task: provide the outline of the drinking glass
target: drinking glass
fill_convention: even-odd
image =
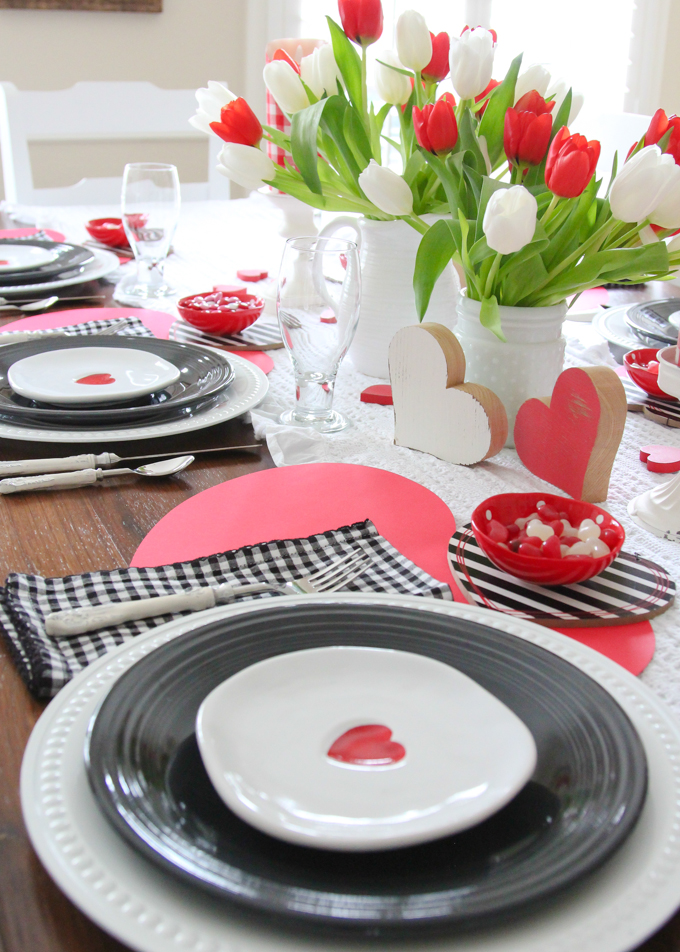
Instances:
[[[283,340],[292,362],[295,380],[295,406],[281,414],[281,422],[301,426],[309,426],[323,432],[333,432],[345,428],[350,422],[332,407],[337,372],[353,338],[359,318],[361,279],[357,246],[354,241],[335,238],[299,237],[289,239],[286,243],[279,275],[277,298],[277,312]]]
[[[124,228],[136,260],[137,272],[118,283],[114,296],[117,301],[131,305],[162,300],[174,294],[175,290],[167,282],[164,276],[164,266],[178,221],[180,208],[180,188],[177,170],[174,165],[150,163],[134,163],[125,165],[121,201]]]

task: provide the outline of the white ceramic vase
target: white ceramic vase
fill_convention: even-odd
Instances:
[[[466,381],[482,384],[494,391],[504,404],[508,417],[509,432],[506,446],[514,446],[513,434],[515,418],[521,404],[531,397],[550,397],[557,379],[562,370],[566,343],[562,333],[562,325],[567,313],[566,303],[548,307],[500,307],[501,326],[508,342],[502,342],[490,331],[481,325],[479,318],[481,305],[479,301],[471,300],[462,292],[459,297],[456,333],[466,357]]]
[[[362,276],[362,292],[360,318],[349,355],[356,368],[364,374],[385,379],[389,378],[388,349],[393,336],[402,328],[418,322],[413,285],[415,259],[421,237],[412,227],[402,220],[384,222],[343,216],[332,221],[321,230],[320,237],[327,237],[349,227],[356,233],[359,246]],[[455,305],[460,285],[454,267],[449,264],[438,281],[433,292],[425,320],[442,324],[451,328],[455,327],[456,314]],[[436,216],[424,216],[431,223]]]

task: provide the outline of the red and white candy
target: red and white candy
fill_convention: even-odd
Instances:
[[[559,558],[581,556],[600,558],[610,554],[611,550],[618,544],[619,536],[613,527],[601,528],[604,517],[599,514],[595,520],[586,518],[578,525],[572,525],[566,514],[545,503],[537,503],[537,511],[526,517],[518,517],[514,523],[505,525],[492,517],[491,511],[487,510],[487,534],[491,540],[519,554],[532,557]]]

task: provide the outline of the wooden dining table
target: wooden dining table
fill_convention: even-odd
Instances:
[[[199,455],[191,467],[175,477],[156,481],[127,477],[112,478],[96,486],[73,490],[0,496],[0,570],[2,582],[9,572],[34,573],[45,576],[59,576],[126,566],[144,537],[166,513],[193,495],[225,481],[274,466],[265,444],[255,449]],[[111,952],[127,948],[97,927],[57,887],[42,866],[31,845],[23,822],[19,793],[19,780],[22,756],[32,729],[46,705],[30,696],[0,638],[0,952]],[[143,452],[177,455],[186,450],[256,442],[251,426],[239,419],[188,434],[146,441]],[[107,449],[101,446],[35,443],[0,440],[0,459],[36,458]],[[637,948],[646,952],[680,952],[680,912],[657,933]],[[116,443],[111,449],[122,457],[141,453],[138,443]],[[109,284],[94,290],[108,294],[104,306],[111,306]],[[1,323],[16,319],[18,315],[8,315]]]

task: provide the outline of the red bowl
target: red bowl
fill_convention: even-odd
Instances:
[[[91,220],[85,224],[86,229],[92,238],[101,243],[113,247],[129,247],[129,243],[122,222],[121,218],[102,218]]]
[[[238,333],[254,323],[264,310],[264,300],[252,294],[229,295],[219,291],[210,291],[183,298],[178,303],[178,310],[183,319],[200,330],[218,335]],[[216,305],[210,308],[197,306],[199,301],[211,301]],[[240,306],[232,309],[225,307],[227,301],[232,302],[236,300]]]
[[[539,585],[562,585],[578,583],[595,576],[606,569],[621,551],[625,537],[625,532],[619,523],[606,511],[590,503],[565,497],[543,493],[508,493],[490,497],[480,504],[472,513],[472,527],[476,540],[487,557],[499,568],[511,575]],[[525,517],[535,512],[537,504],[542,501],[565,513],[571,525],[579,525],[586,517],[596,520],[602,515],[601,528],[613,528],[619,536],[619,541],[608,555],[597,558],[585,555],[567,556],[560,558],[532,557],[517,553],[492,540],[485,532],[489,517],[507,525],[519,517]]]
[[[658,370],[656,374],[645,368],[650,361],[658,361],[659,349],[651,348],[639,348],[625,354],[623,359],[628,374],[635,384],[650,395],[668,399],[676,399],[661,389],[658,384]]]

